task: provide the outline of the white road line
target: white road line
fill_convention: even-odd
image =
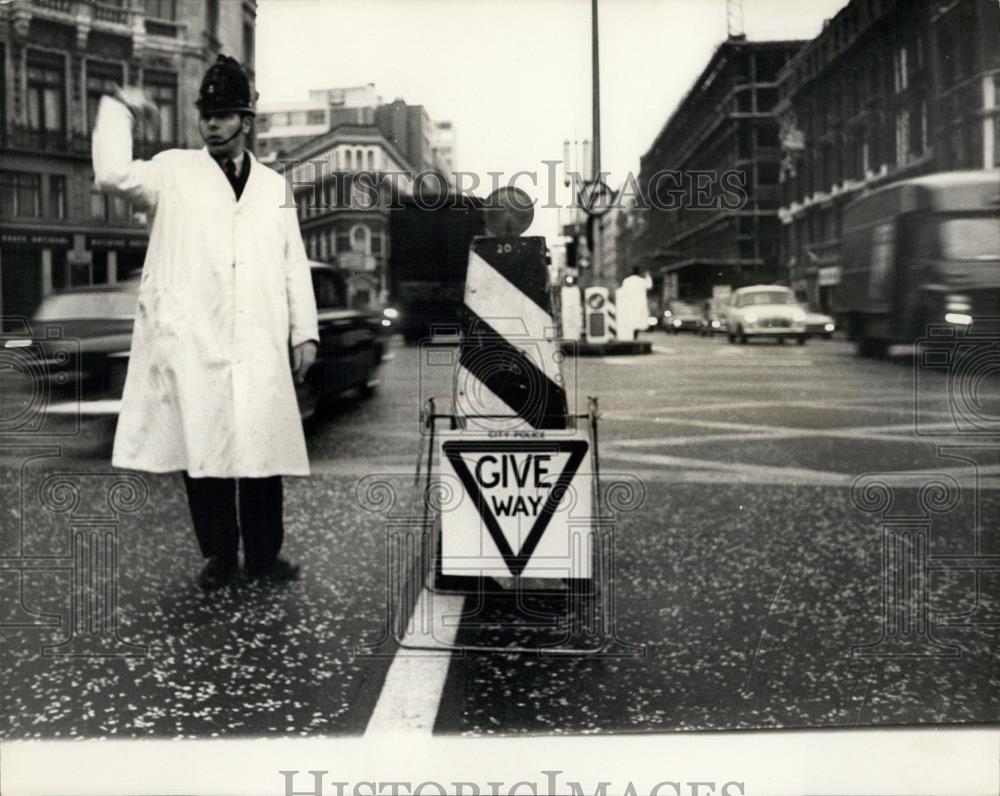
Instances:
[[[451,655],[447,650],[435,651],[407,649],[402,645],[396,653],[365,731],[366,736],[389,733],[430,734],[436,718],[447,675]],[[432,647],[439,647],[453,644],[458,631],[459,621],[442,621],[461,615],[465,596],[436,594],[425,588],[421,592],[402,644]]]
[[[804,468],[757,465],[658,454],[606,451],[601,450],[604,458],[643,464],[727,472],[741,481],[764,484],[804,484],[826,486],[849,486],[855,476],[837,472],[813,470]]]
[[[678,425],[720,429],[732,429],[733,433],[719,434],[692,434],[681,436],[617,440],[605,442],[602,449],[655,447],[753,439],[767,439],[784,440],[817,437],[885,442],[941,442],[952,437],[964,437],[958,430],[953,434],[916,434],[913,424],[850,427],[834,429],[776,426],[709,421],[686,418],[657,417],[653,419],[617,418],[661,425]],[[947,431],[954,428],[953,422],[921,425],[925,431]]]
[[[670,468],[686,468],[679,479],[669,475],[659,479],[655,473],[634,471],[630,467],[628,472],[640,477],[652,476],[656,480],[674,480],[697,483],[746,483],[767,485],[847,487],[867,471],[844,473],[803,468],[739,463],[655,454],[607,451],[602,453],[605,459]],[[970,467],[938,467],[892,471],[900,475],[912,474],[916,479],[931,473],[949,475],[957,479],[961,486],[989,490],[1000,487],[1000,465],[979,467],[978,472]],[[604,467],[603,474],[607,479],[613,471]]]

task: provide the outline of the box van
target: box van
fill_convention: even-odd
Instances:
[[[947,324],[968,330],[979,319],[1000,317],[1000,171],[973,171],[935,174],[891,184],[853,202],[845,208],[841,249],[842,273],[837,303],[862,356],[882,356],[890,343],[913,342],[924,337],[930,324]]]

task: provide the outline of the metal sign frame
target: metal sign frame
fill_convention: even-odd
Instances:
[[[595,617],[599,644],[586,646],[570,644],[526,646],[515,645],[507,646],[468,644],[414,644],[406,641],[401,631],[396,639],[402,649],[432,651],[506,653],[521,653],[581,656],[606,654],[615,645],[634,648],[624,654],[630,657],[643,653],[640,649],[621,641],[615,636],[613,594],[613,561],[615,522],[609,522],[601,501],[598,434],[599,412],[597,398],[590,397],[586,414],[568,414],[566,420],[576,422],[585,421],[589,434],[591,465],[592,512],[591,521],[595,526],[591,537],[592,577],[587,580],[570,580],[568,589],[521,589],[519,584],[512,590],[516,598],[524,594],[566,596],[566,617],[571,618],[574,607]],[[503,419],[507,416],[460,416],[436,412],[434,398],[428,398],[421,420],[427,443],[418,460],[416,474],[417,483],[423,475],[423,508],[425,524],[433,524],[434,529],[429,571],[422,573],[425,588],[432,594],[461,594],[461,589],[438,588],[436,578],[440,571],[441,519],[430,517],[432,501],[425,499],[435,487],[434,456],[438,422],[447,421],[452,431],[465,427],[467,419]],[[501,589],[464,591],[468,594],[510,594],[511,590]],[[504,628],[502,623],[480,623],[479,628]],[[420,467],[426,450],[426,468]],[[589,588],[579,588],[583,584],[589,584]]]

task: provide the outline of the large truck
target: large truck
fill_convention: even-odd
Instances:
[[[389,284],[390,300],[400,312],[400,323],[404,337],[409,342],[415,342],[430,335],[434,329],[457,328],[463,318],[464,288],[470,245],[474,237],[485,233],[481,199],[472,196],[452,194],[445,199],[441,196],[429,202],[425,196],[421,203],[410,197],[399,197],[390,213],[391,252],[389,259]]]
[[[935,174],[903,181],[880,188],[848,205],[844,212],[841,257],[842,271],[837,300],[839,311],[862,356],[882,356],[891,343],[912,343],[927,336],[930,325],[950,325],[958,331],[967,330],[979,321],[1000,316],[1000,171],[969,171]]]

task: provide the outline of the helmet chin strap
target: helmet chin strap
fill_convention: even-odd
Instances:
[[[233,135],[219,142],[212,145],[217,146],[221,146],[226,144],[233,140],[237,137],[243,132],[242,127],[242,121],[240,126]],[[204,142],[208,145],[208,142],[203,134],[202,135],[200,129],[199,132]]]

